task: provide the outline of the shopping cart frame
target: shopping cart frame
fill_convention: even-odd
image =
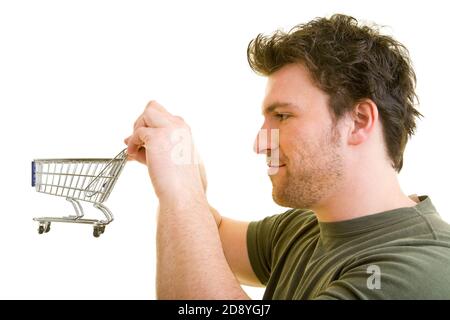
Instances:
[[[107,200],[123,169],[127,159],[127,149],[124,149],[113,158],[89,158],[67,159],[36,159],[32,161],[32,186],[35,187],[37,192],[64,197],[71,203],[76,214],[62,217],[36,217],[32,219],[39,223],[38,230],[39,234],[48,233],[52,222],[57,222],[87,224],[93,225],[93,236],[98,237],[104,233],[106,226],[114,220],[113,213],[102,203]],[[105,219],[88,219],[84,218],[84,211],[80,201],[89,202],[103,213]]]

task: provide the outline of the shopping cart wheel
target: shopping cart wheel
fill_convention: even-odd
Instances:
[[[48,233],[50,231],[50,227],[51,223],[50,222],[46,222],[44,223],[40,223],[38,229],[39,234]]]
[[[105,227],[106,226],[94,226],[94,228],[93,233],[94,237],[98,238],[100,235],[104,233]]]

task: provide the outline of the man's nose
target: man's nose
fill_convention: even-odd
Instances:
[[[261,128],[258,133],[254,142],[254,146],[253,147],[254,151],[258,154],[265,154],[270,157],[270,153],[274,150],[279,148],[279,129],[267,128]]]

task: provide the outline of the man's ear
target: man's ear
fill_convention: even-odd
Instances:
[[[375,129],[375,125],[378,120],[378,109],[375,103],[370,99],[365,99],[360,101],[354,106],[353,111],[349,115],[351,123],[348,139],[348,143],[351,145],[358,145],[364,142],[368,139]]]

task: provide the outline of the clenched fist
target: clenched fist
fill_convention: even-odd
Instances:
[[[204,195],[207,185],[204,167],[194,146],[190,128],[181,117],[172,115],[161,105],[155,101],[150,101],[144,111],[135,121],[132,135],[125,139],[128,149],[129,159],[138,161],[147,165],[149,174],[156,193],[160,201],[181,201],[185,197],[195,197]]]

